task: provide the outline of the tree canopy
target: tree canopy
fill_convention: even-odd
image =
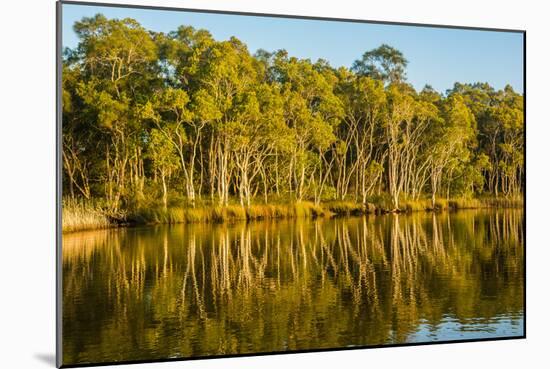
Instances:
[[[79,38],[79,46],[65,52],[63,64],[63,188],[65,196],[99,200],[108,211],[117,212],[158,201],[166,207],[172,202],[182,202],[193,207],[198,200],[227,205],[233,198],[245,207],[253,202],[348,199],[363,203],[375,196],[386,196],[397,209],[402,198],[413,199],[458,196],[516,196],[524,192],[524,98],[509,86],[497,91],[486,83],[467,84],[457,83],[445,93],[439,93],[429,86],[418,92],[406,81],[407,58],[398,50],[386,44],[364,53],[350,68],[332,67],[325,60],[313,61],[290,56],[285,50],[250,52],[245,44],[236,38],[223,41],[215,40],[208,31],[185,26],[167,34],[149,31],[132,19],[116,20],[97,15],[75,23],[74,29]]]

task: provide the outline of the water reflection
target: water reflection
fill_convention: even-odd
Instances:
[[[184,225],[111,230],[66,234],[63,238],[63,343],[65,364],[108,361],[119,361],[339,347],[347,346],[511,336],[523,334],[523,252],[524,242],[523,213],[520,209],[494,211],[465,211],[452,214],[417,214],[405,216],[392,215],[373,217],[212,225]]]

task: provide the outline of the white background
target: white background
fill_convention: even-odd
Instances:
[[[131,0],[136,4],[348,18],[520,29],[527,29],[527,171],[528,175],[527,206],[527,281],[527,339],[523,340],[332,352],[133,365],[132,368],[264,368],[329,368],[351,366],[426,368],[488,368],[549,367],[549,279],[550,257],[548,235],[550,224],[548,220],[549,154],[549,42],[548,11],[543,8],[545,1],[465,0],[448,2],[443,0],[363,1],[344,0],[332,1],[279,0],[263,1],[243,0],[147,1]],[[0,14],[0,178],[0,368],[28,368],[53,367],[55,347],[55,218],[55,4],[53,0],[12,0],[2,2]]]

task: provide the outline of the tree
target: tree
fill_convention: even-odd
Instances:
[[[81,114],[82,102],[77,95],[76,90],[79,81],[81,77],[79,69],[71,69],[64,65],[63,70],[62,100],[63,112],[62,141],[62,159],[64,172],[66,176],[64,179],[68,181],[70,198],[75,199],[77,190],[88,201],[91,197],[90,177],[91,155],[92,153],[87,146],[87,142],[94,138],[86,124],[86,117]]]
[[[383,44],[375,49],[365,52],[361,59],[355,61],[351,69],[358,74],[370,77],[374,79],[383,81],[386,84],[405,82],[406,76],[405,71],[408,61],[400,51],[386,44]]]
[[[280,51],[275,55],[274,66],[274,74],[277,82],[281,87],[281,92],[285,99],[284,107],[286,124],[292,132],[294,139],[290,152],[290,159],[288,167],[288,178],[289,190],[291,194],[295,193],[296,198],[299,202],[304,198],[306,189],[306,179],[326,164],[332,165],[323,160],[324,151],[335,141],[334,130],[337,126],[343,113],[342,104],[333,91],[332,72],[325,71],[321,74],[309,60],[299,60],[295,58],[288,58],[285,51]],[[323,185],[324,180],[318,182],[319,187]]]
[[[336,184],[338,198],[343,200],[346,196],[353,176],[357,177],[356,188],[361,194],[362,203],[366,204],[366,198],[374,186],[382,171],[381,164],[384,158],[383,150],[377,150],[377,142],[376,137],[380,132],[386,108],[386,96],[382,83],[369,77],[354,75],[345,70],[340,70],[340,83],[338,87],[338,95],[344,106],[344,116],[338,130],[338,135],[342,142],[340,151],[336,153],[338,166]]]
[[[470,148],[475,136],[475,118],[466,105],[462,97],[458,95],[451,95],[444,101],[442,109],[443,119],[437,121],[432,131],[435,136],[434,144],[429,157],[430,169],[432,207],[435,207],[436,194],[439,192],[444,170],[451,179],[454,170],[462,163],[468,163],[471,157]]]
[[[523,156],[524,132],[523,109],[523,101],[522,97],[516,94],[510,86],[506,86],[504,90],[500,94],[501,102],[494,113],[494,117],[500,124],[502,128],[502,139],[499,145],[500,153],[500,157],[498,165],[501,172],[501,189],[505,196],[516,195],[520,193],[522,186],[524,160]]]
[[[191,103],[187,93],[181,89],[167,88],[159,95],[154,96],[152,100],[145,104],[141,113],[143,118],[152,120],[159,131],[163,133],[166,138],[177,152],[179,157],[181,168],[184,174],[186,195],[194,208],[195,205],[195,188],[194,177],[197,154],[202,132],[206,124],[215,119],[218,114],[208,94],[198,91],[194,97],[193,103]]]
[[[233,38],[228,41],[215,44],[206,51],[207,56],[203,61],[197,77],[201,88],[209,95],[214,107],[219,113],[212,124],[212,134],[211,145],[209,149],[210,155],[211,170],[210,175],[217,180],[217,190],[220,205],[227,205],[229,200],[229,194],[231,175],[233,164],[230,160],[234,146],[233,125],[238,122],[239,108],[238,103],[253,89],[257,80],[257,66],[245,46],[238,40]]]
[[[433,104],[415,101],[414,95],[404,92],[398,85],[391,85],[388,90],[388,115],[385,122],[384,128],[385,142],[387,146],[387,171],[388,189],[394,209],[399,209],[399,198],[402,192],[410,188],[414,172],[424,169],[417,165],[420,154],[420,150],[425,143],[424,134],[433,120],[437,118],[437,109]]]
[[[249,52],[245,44],[234,37],[224,41],[215,40],[208,31],[182,26],[169,33],[150,32],[131,19],[110,19],[98,14],[74,23],[79,42],[75,49],[65,51],[63,64],[63,140],[62,144],[63,190],[68,197],[101,204],[105,214],[123,219],[128,212],[146,205],[146,193],[155,193],[160,180],[159,200],[166,209],[169,193],[182,192],[185,206],[194,206],[203,195],[225,207],[233,198],[243,206],[250,206],[257,198],[268,204],[270,199],[295,201],[354,200],[365,205],[374,194],[390,198],[394,210],[400,209],[401,201],[431,198],[433,208],[437,197],[490,195],[512,197],[521,194],[525,187],[523,97],[508,86],[499,91],[485,83],[465,84],[457,83],[444,94],[427,85],[418,93],[406,80],[407,60],[401,52],[385,44],[366,52],[352,67],[335,69],[325,60],[312,61],[289,56],[286,50]]]
[[[76,91],[83,103],[83,111],[96,123],[96,127],[103,133],[108,144],[105,148],[106,195],[111,212],[117,212],[123,198],[130,202],[128,182],[133,186],[132,192],[139,194],[143,183],[142,178],[137,178],[144,173],[139,168],[143,168],[140,139],[143,135],[137,112],[137,101],[148,95],[158,80],[157,71],[157,48],[149,33],[133,19],[109,20],[100,14],[75,23],[74,29],[80,39],[78,47],[71,56],[70,68],[79,69],[82,76]]]
[[[238,182],[240,204],[250,206],[251,201],[252,183],[259,174],[262,178],[263,184],[264,200],[267,204],[268,189],[267,184],[267,174],[265,166],[266,160],[275,153],[287,128],[284,123],[282,102],[278,89],[265,83],[257,85],[254,90],[242,96],[243,101],[237,101],[238,111],[233,122],[229,124],[230,134],[233,138],[233,159],[238,170]]]
[[[170,174],[178,168],[178,158],[171,140],[167,136],[166,134],[158,129],[151,129],[150,138],[148,148],[148,156],[151,160],[154,168],[158,173],[160,177],[162,186],[162,200],[165,211],[167,209],[168,199],[168,189],[166,181]]]

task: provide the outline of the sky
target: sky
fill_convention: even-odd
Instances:
[[[195,28],[208,30],[216,40],[228,40],[232,35],[247,44],[251,54],[260,48],[269,51],[286,49],[290,56],[315,60],[321,58],[326,60],[334,67],[351,67],[355,59],[360,59],[363,53],[385,43],[401,51],[409,62],[407,69],[407,79],[418,91],[428,84],[440,92],[444,92],[458,82],[464,83],[487,82],[498,90],[509,84],[518,92],[523,92],[523,33],[503,32],[365,23],[359,23],[222,14],[200,13],[179,11],[109,7],[69,4],[63,4],[62,15],[62,27],[63,47],[74,48],[79,41],[73,30],[73,23],[83,18],[100,13],[109,18],[134,18],[146,29],[165,33],[175,30],[181,25],[189,25]]]

